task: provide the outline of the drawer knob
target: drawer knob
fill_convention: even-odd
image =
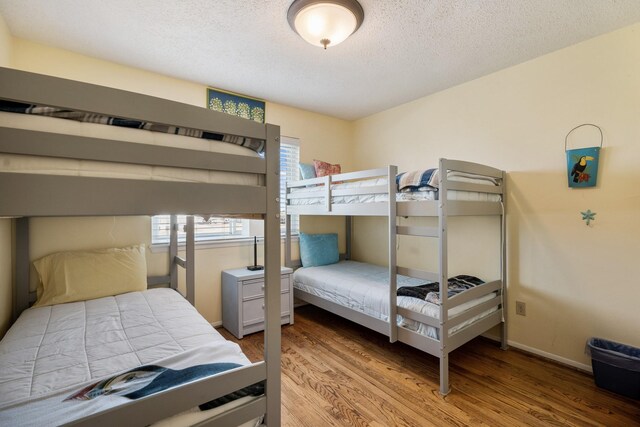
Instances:
[[[264,311],[265,306],[266,305],[262,304],[262,308]]]
[[[264,292],[265,287],[263,284],[261,287],[261,291],[262,289]]]

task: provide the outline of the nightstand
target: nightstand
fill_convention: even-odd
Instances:
[[[242,338],[244,335],[264,330],[264,270],[252,271],[242,268],[238,269],[226,270],[222,271],[222,315],[223,327],[238,338]],[[292,280],[291,276],[293,269],[281,266],[281,279],[280,283],[281,301],[281,324],[294,324]]]

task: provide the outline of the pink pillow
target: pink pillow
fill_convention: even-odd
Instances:
[[[331,164],[323,161],[315,160],[313,162],[317,177],[323,177],[323,176],[339,174],[341,173],[341,168],[340,164]]]

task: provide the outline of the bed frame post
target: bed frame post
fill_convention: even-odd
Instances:
[[[390,342],[394,342],[398,340],[397,321],[397,258],[396,246],[397,238],[396,215],[396,184],[397,166],[390,165],[388,168],[388,228],[389,242],[388,253],[389,275],[389,336]]]
[[[286,267],[292,267],[291,252],[292,247],[291,230],[291,215],[286,214],[285,221],[285,237],[284,250],[285,258],[284,262]]]
[[[29,277],[30,270],[29,255],[29,217],[21,217],[16,219],[15,224],[15,277],[13,297],[13,305],[12,314],[13,322],[15,322],[21,313],[29,307],[30,280]]]
[[[346,216],[345,219],[345,225],[346,243],[345,260],[350,260],[352,257],[352,216]]]
[[[508,350],[508,341],[507,318],[508,314],[507,287],[507,272],[506,231],[506,172],[502,171],[502,205],[501,226],[501,247],[500,262],[502,287],[501,291],[502,295],[502,312],[503,316],[501,326],[500,324],[501,344],[501,350]]]
[[[178,264],[176,263],[176,259],[178,252],[178,230],[177,215],[170,215],[170,242],[169,247],[170,283],[170,287],[176,291],[178,287],[178,279],[177,270]]]
[[[446,159],[440,159],[439,164],[439,182],[440,180],[438,211],[439,225],[439,289],[441,302],[440,307],[440,326],[439,330],[440,350],[440,394],[446,395],[450,392],[449,385],[448,352],[447,346],[448,336],[448,329],[447,325],[448,317],[448,255],[447,232],[447,187],[448,183],[447,174],[448,172]]]
[[[265,313],[264,356],[267,364],[266,385],[267,407],[265,421],[268,426],[275,427],[281,425],[281,366],[281,357],[280,353],[281,343],[280,321],[281,317],[280,298],[280,266],[281,262],[280,253],[280,185],[279,174],[280,130],[278,126],[268,124],[265,156],[266,164],[267,185],[266,192],[266,213],[264,219],[265,249]]]
[[[186,260],[186,298],[195,308],[195,241],[194,218],[193,214],[186,217],[186,252],[185,256]]]

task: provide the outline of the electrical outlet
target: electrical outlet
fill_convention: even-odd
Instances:
[[[516,301],[516,313],[517,315],[526,316],[526,302]]]

